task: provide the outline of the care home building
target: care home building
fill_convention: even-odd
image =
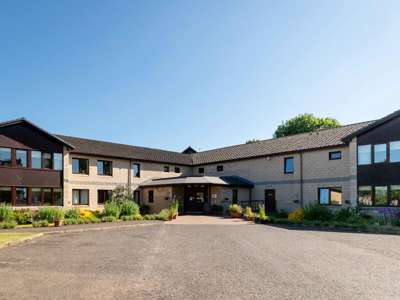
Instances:
[[[215,205],[227,205],[231,203],[240,203],[244,205],[266,204],[267,211],[278,210],[289,211],[313,203],[334,207],[350,207],[361,206],[368,209],[385,206],[396,207],[400,206],[400,110],[381,119],[281,138],[266,140],[255,143],[238,145],[206,151],[197,152],[190,147],[181,153],[52,134],[25,119],[14,120],[0,123],[0,202],[6,202],[17,208],[48,206],[81,207],[92,209],[100,208],[111,196],[116,187],[123,186],[132,190],[136,201],[149,206],[154,213],[166,207],[175,199],[181,202],[186,212],[207,212]]]

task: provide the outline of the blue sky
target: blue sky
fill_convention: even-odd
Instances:
[[[2,0],[0,4],[0,121],[24,116],[50,132],[179,151],[190,145],[201,150],[242,143],[251,138],[270,138],[276,128],[282,121],[304,112],[337,118],[343,124],[379,118],[400,108],[400,38],[400,1],[327,1],[321,0],[289,1],[214,1],[120,1],[12,1]]]

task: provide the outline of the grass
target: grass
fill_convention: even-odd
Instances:
[[[10,242],[15,241],[29,237],[35,235],[35,233],[0,233],[0,246],[1,246]]]

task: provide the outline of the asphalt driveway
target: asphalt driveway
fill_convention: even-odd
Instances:
[[[0,299],[257,299],[375,299],[400,298],[400,237],[394,236],[289,230],[242,222],[241,226],[230,226],[229,221],[205,219],[186,219],[177,222],[163,223],[133,228],[121,228],[113,230],[48,235],[29,242],[0,250]]]

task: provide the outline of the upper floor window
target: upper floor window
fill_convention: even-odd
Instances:
[[[27,166],[27,151],[25,150],[16,150],[16,165],[19,167],[26,168]]]
[[[200,174],[204,174],[204,169],[205,168],[201,167],[199,168],[198,169],[198,173]]]
[[[0,148],[0,166],[11,166],[12,161],[11,154],[11,149],[9,148]]]
[[[358,165],[367,165],[371,164],[371,145],[362,145],[358,146]]]
[[[63,154],[61,153],[54,153],[53,156],[53,166],[54,170],[63,170]]]
[[[132,166],[132,173],[133,177],[140,178],[140,164],[138,163],[133,163]]]
[[[379,145],[374,145],[374,163],[382,163],[386,162],[387,158],[387,151],[386,153],[387,145],[385,144],[377,144]]]
[[[97,163],[97,167],[98,175],[103,175],[112,176],[112,161],[100,160],[98,160]]]
[[[40,151],[32,151],[31,154],[31,162],[32,168],[39,169],[42,167],[42,155]]]
[[[176,172],[174,173],[180,173],[181,172],[180,167],[175,167],[174,171]]]
[[[52,167],[52,155],[49,153],[43,153],[42,159],[43,159],[42,167],[46,169],[52,169],[53,165]]]
[[[338,160],[342,159],[342,152],[340,151],[335,151],[333,152],[329,152],[329,160]]]
[[[222,172],[224,169],[223,165],[218,165],[216,168],[217,172]]]
[[[395,141],[390,143],[390,162],[400,162],[400,141]]]
[[[284,160],[284,173],[286,174],[290,174],[294,173],[294,158],[292,157],[286,157]]]
[[[324,205],[341,205],[342,203],[342,191],[341,187],[337,187],[333,188],[319,188],[319,204]]]
[[[88,159],[78,158],[73,158],[72,161],[72,173],[75,174],[89,174],[89,161]]]
[[[168,166],[164,166],[164,172],[170,172],[170,167]]]

